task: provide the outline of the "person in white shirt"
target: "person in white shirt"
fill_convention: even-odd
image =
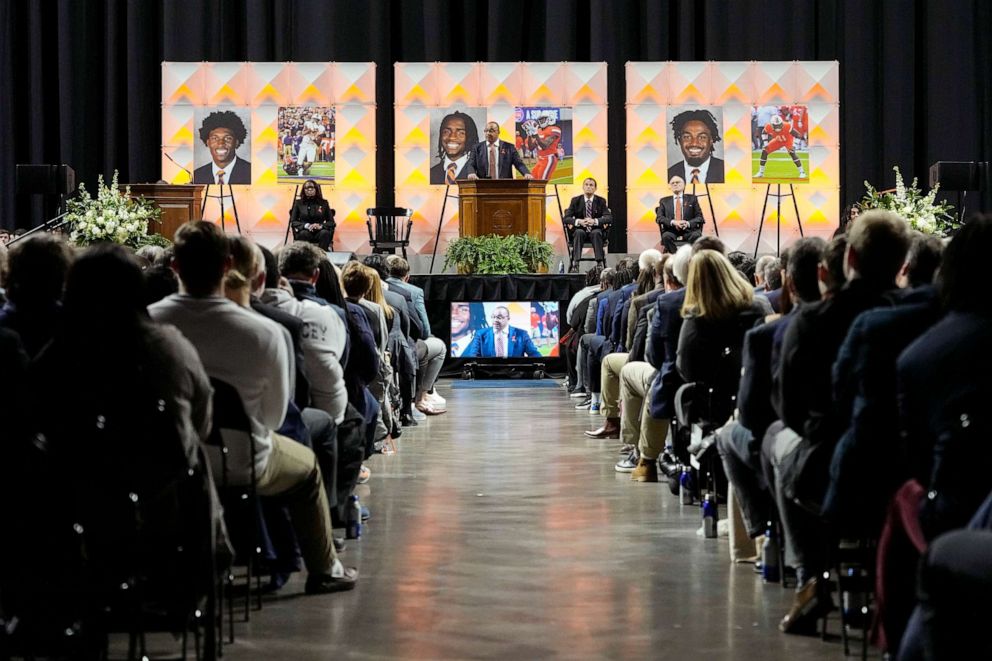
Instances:
[[[256,452],[255,476],[258,493],[264,496],[281,496],[289,508],[308,574],[305,592],[312,594],[349,590],[354,587],[358,573],[355,568],[345,568],[338,559],[333,544],[330,510],[319,467],[313,450],[272,432],[282,424],[290,397],[293,377],[291,341],[286,331],[276,323],[223,297],[223,278],[231,263],[228,242],[217,226],[209,222],[197,221],[183,225],[175,235],[173,266],[180,279],[180,291],[149,307],[148,312],[155,321],[175,325],[196,349],[209,376],[232,386],[239,394],[246,413],[250,419]],[[247,473],[246,467],[235,467],[231,470]]]

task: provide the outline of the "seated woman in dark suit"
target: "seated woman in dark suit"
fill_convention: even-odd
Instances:
[[[308,242],[317,244],[322,250],[327,251],[332,249],[334,232],[336,225],[333,218],[334,214],[327,201],[323,198],[319,188],[314,180],[308,180],[303,184],[301,196],[294,203],[290,216],[290,224],[293,232],[294,240]]]

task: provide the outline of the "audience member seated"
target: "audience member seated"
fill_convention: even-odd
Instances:
[[[907,222],[893,212],[873,211],[860,216],[848,231],[848,241],[844,267],[848,283],[829,299],[804,307],[790,323],[784,335],[778,374],[778,385],[781,420],[788,429],[765,438],[762,451],[772,472],[766,479],[773,488],[785,534],[787,555],[797,572],[798,586],[793,606],[780,624],[781,631],[793,633],[811,630],[820,615],[832,607],[826,584],[820,576],[827,567],[825,553],[830,539],[818,516],[826,489],[830,457],[847,422],[839,418],[833,404],[832,368],[840,347],[855,317],[865,310],[890,304],[896,276],[904,261],[910,243]]]
[[[0,310],[0,328],[7,328],[17,333],[25,350],[30,357],[35,357],[49,341],[58,326],[61,315],[61,301],[65,278],[71,259],[71,250],[62,239],[50,234],[36,234],[16,242],[9,250],[5,287],[7,300]]]
[[[679,242],[691,244],[702,236],[702,229],[705,222],[698,199],[695,195],[684,192],[685,182],[681,176],[675,175],[670,178],[669,183],[672,195],[661,198],[656,211],[656,222],[661,233],[661,241],[665,252],[669,254],[675,254]]]
[[[289,508],[308,572],[306,593],[334,592],[354,588],[358,570],[344,567],[337,557],[332,538],[330,511],[320,469],[313,451],[300,444],[274,433],[282,424],[290,397],[292,378],[292,345],[288,333],[275,322],[231,302],[222,295],[224,274],[230,266],[228,241],[214,224],[199,221],[182,226],[176,234],[174,264],[180,280],[180,292],[150,307],[149,312],[156,321],[176,325],[197,350],[209,376],[230,384],[237,390],[252,424],[252,437],[255,444],[257,487],[260,495],[282,496]]]
[[[779,258],[774,258],[766,265],[764,274],[765,290],[762,294],[768,299],[775,313],[782,313],[789,311],[783,308],[781,300],[783,293],[783,272],[788,266],[788,249],[785,249]]]
[[[295,200],[290,215],[290,223],[295,241],[303,241],[319,245],[320,249],[324,251],[332,250],[334,233],[336,225],[332,215],[329,203],[323,198],[320,188],[313,179],[306,181],[303,185],[300,197]]]
[[[764,273],[766,266],[777,258],[773,255],[767,254],[760,256],[754,264],[753,273],[753,281],[755,285],[755,294],[763,293],[768,290],[764,277]],[[734,261],[729,254],[728,256],[733,264]]]
[[[574,295],[568,304],[566,320],[570,327],[569,331],[561,341],[564,351],[568,373],[568,388],[570,396],[583,399],[589,394],[584,379],[583,370],[579,363],[579,341],[583,335],[594,330],[594,321],[595,313],[593,309],[597,304],[597,296],[607,291],[612,283],[612,269],[605,269],[597,265],[586,272],[586,287]],[[609,285],[603,275],[607,273],[609,281]]]

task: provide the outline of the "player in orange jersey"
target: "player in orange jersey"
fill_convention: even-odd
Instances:
[[[806,179],[806,174],[802,164],[795,151],[794,139],[803,137],[793,127],[791,123],[785,121],[779,116],[773,116],[769,122],[764,128],[764,132],[768,137],[768,143],[761,152],[758,171],[755,177],[760,178],[764,176],[764,170],[769,154],[780,149],[785,149],[797,167],[800,179]]]
[[[562,131],[560,127],[556,126],[556,119],[553,111],[544,111],[538,118],[538,127],[536,137],[538,159],[532,172],[535,179],[550,180],[559,161],[558,147],[561,141]]]

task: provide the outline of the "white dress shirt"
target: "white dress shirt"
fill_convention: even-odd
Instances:
[[[684,180],[687,187],[692,186],[692,169],[699,169],[699,185],[705,184],[707,180],[707,175],[710,164],[710,158],[708,158],[700,165],[695,167],[690,165],[683,159],[684,171]]]
[[[216,162],[211,161],[212,173],[214,184],[220,183],[218,180],[218,174],[222,169],[224,172],[224,184],[230,184],[230,180],[237,160],[238,160],[236,154],[233,159],[223,168],[219,167]]]

